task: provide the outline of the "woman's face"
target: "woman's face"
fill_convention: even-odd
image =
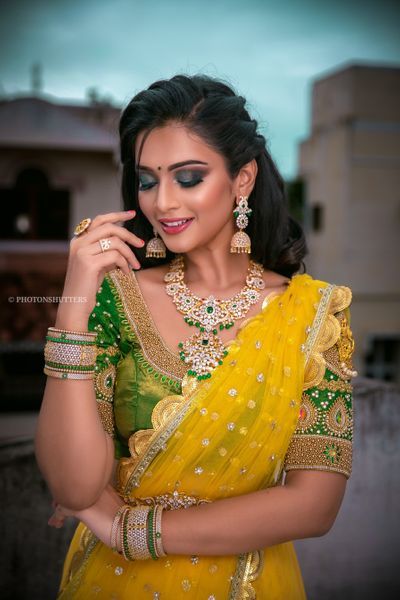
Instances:
[[[139,188],[139,202],[141,210],[165,243],[168,249],[175,253],[185,253],[202,248],[214,248],[225,244],[228,249],[234,229],[233,209],[235,205],[236,181],[231,179],[222,156],[207,145],[202,139],[191,132],[182,124],[173,122],[150,132],[143,145],[138,168]],[[144,133],[137,137],[136,154],[141,145]]]

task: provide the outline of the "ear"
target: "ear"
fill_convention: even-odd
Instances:
[[[258,170],[258,166],[256,160],[252,159],[251,161],[243,165],[235,179],[233,188],[236,198],[240,196],[250,196],[254,186]]]

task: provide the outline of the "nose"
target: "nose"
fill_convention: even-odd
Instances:
[[[180,204],[178,196],[179,191],[175,185],[171,182],[166,179],[160,181],[159,185],[157,187],[156,200],[155,198],[156,207],[160,215],[167,215],[172,210],[179,208]]]

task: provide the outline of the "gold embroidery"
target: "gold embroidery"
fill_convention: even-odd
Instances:
[[[343,312],[340,322],[341,326],[341,333],[340,338],[338,342],[338,351],[340,363],[340,367],[344,374],[351,377],[357,374],[354,370],[351,359],[354,351],[355,344],[349,324],[346,316]]]
[[[343,398],[338,397],[332,406],[329,411],[325,416],[325,420],[326,426],[329,431],[335,435],[339,436],[343,436],[349,433],[352,428],[352,419],[349,415],[347,411],[345,403]]]
[[[260,575],[264,566],[264,552],[261,550],[245,554],[239,557],[239,563],[236,570],[235,576],[232,582],[229,597],[230,600],[256,600],[256,594],[252,584]]]
[[[114,416],[113,405],[110,401],[97,400],[97,407],[101,422],[105,431],[113,437],[115,433],[115,423]]]
[[[354,371],[351,359],[354,349],[354,340],[345,313],[342,311],[335,315],[339,322],[341,331],[340,336],[336,344],[330,348],[327,349],[323,354],[327,367],[333,372],[343,379],[348,379],[356,374]]]
[[[327,362],[325,356],[327,351],[337,344],[341,337],[344,315],[337,316],[333,313],[337,313],[348,307],[351,301],[352,294],[350,289],[344,286],[327,286],[325,290],[317,311],[312,330],[306,343],[306,363],[303,389],[307,389],[319,384],[323,378],[326,370]],[[350,376],[350,371],[346,371],[345,379]],[[351,347],[346,343],[347,353]],[[340,372],[343,377],[343,367]]]
[[[131,435],[128,443],[132,458],[120,458],[117,468],[118,493],[129,495],[133,486],[138,487],[142,476],[147,467],[158,453],[191,406],[190,401],[192,395],[200,385],[208,385],[206,381],[200,382],[195,378],[185,375],[182,382],[182,395],[171,395],[159,401],[154,408],[151,417],[153,429],[139,430]]]
[[[66,582],[60,589],[58,595],[62,592],[65,599],[77,598],[75,594],[80,586],[85,567],[91,554],[99,540],[86,526],[83,526],[79,540],[79,545],[71,560],[69,571]]]
[[[348,479],[350,475],[352,466],[352,445],[351,441],[330,436],[301,434],[303,435],[293,435],[285,459],[284,469],[287,471],[293,469],[305,469],[334,471],[345,474]]]
[[[187,366],[165,345],[159,334],[151,315],[148,310],[133,272],[131,277],[126,276],[120,269],[116,269],[108,273],[118,293],[122,307],[122,311],[126,314],[129,324],[135,333],[141,347],[145,359],[157,370],[163,374],[177,381],[181,381],[187,370]]]
[[[335,286],[335,293],[332,298],[330,308],[331,313],[336,314],[334,313],[339,313],[345,309],[348,308],[351,303],[352,298],[352,294],[351,289],[345,286]]]
[[[97,356],[102,355],[106,355],[106,356],[105,360],[108,361],[107,357],[110,356],[114,356],[119,353],[119,348],[115,346],[110,346],[103,348],[101,345],[96,347],[96,354]]]
[[[313,403],[309,399],[306,393],[303,393],[302,398],[302,402],[300,406],[299,414],[299,418],[296,431],[300,432],[305,430],[315,425],[318,419],[318,413],[317,409]]]
[[[157,505],[163,506],[166,510],[174,510],[182,508],[186,508],[212,502],[211,500],[205,499],[200,499],[175,490],[174,492],[152,497],[140,498],[132,498],[128,495],[124,497],[124,501],[128,504],[135,506],[147,505],[153,507]]]
[[[109,364],[106,368],[100,371],[96,372],[94,380],[96,395],[96,397],[102,400],[112,401],[113,397],[114,387],[116,372],[116,368],[114,364]]]
[[[333,380],[326,380],[325,378],[316,386],[315,386],[317,390],[324,391],[330,391],[334,392],[338,391],[352,393],[353,389],[352,384],[348,382],[341,379],[336,380],[332,379]],[[328,369],[330,367],[327,360]]]

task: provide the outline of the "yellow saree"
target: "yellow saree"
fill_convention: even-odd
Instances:
[[[130,458],[120,458],[117,473],[117,491],[129,503],[161,503],[171,510],[238,495],[281,484],[284,459],[298,421],[302,390],[325,366],[320,354],[340,338],[340,325],[333,314],[349,306],[349,288],[330,285],[304,274],[294,276],[285,292],[266,299],[260,313],[244,322],[237,337],[228,347],[228,355],[209,380],[194,384],[193,378],[184,378],[181,395],[168,396],[157,403],[152,414],[153,429],[137,431],[129,440]],[[289,542],[239,556],[168,556],[157,561],[128,562],[94,537],[81,523],[74,536],[65,562],[58,600],[71,598],[150,599],[156,600],[184,598],[214,600],[257,598],[300,600],[305,598],[303,583],[293,544]]]

